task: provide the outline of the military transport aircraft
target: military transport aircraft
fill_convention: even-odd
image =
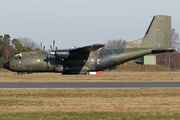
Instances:
[[[113,48],[103,49],[99,50],[99,48],[103,47],[103,44],[95,44],[87,46],[77,48],[57,50],[47,51],[35,51],[23,52],[14,56],[12,59],[3,64],[3,67],[7,69],[12,71],[16,71],[21,76],[24,72],[28,73],[37,72],[58,72],[64,74],[87,74],[93,71],[100,71],[111,67],[128,61],[148,54],[167,52],[168,51],[170,52],[175,51],[171,47],[171,16],[157,15],[154,16],[144,37],[140,39],[127,43],[124,48],[117,48],[119,47]]]

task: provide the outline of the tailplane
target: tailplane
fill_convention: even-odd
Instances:
[[[126,44],[126,48],[142,48],[165,49],[171,49],[172,44],[171,39],[171,16],[157,15],[158,16],[154,16],[144,37],[141,39],[130,42]]]

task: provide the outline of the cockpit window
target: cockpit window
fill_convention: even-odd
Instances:
[[[15,59],[21,59],[22,57],[22,53],[18,54],[17,54],[12,58]]]

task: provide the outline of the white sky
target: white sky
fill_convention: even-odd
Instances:
[[[13,38],[26,37],[38,43],[43,42],[47,50],[52,43],[54,39],[56,42],[56,46],[60,49],[69,48],[73,46],[77,46],[79,47],[97,43],[103,44],[111,39],[123,39],[129,41],[135,40],[143,37],[151,21],[153,15],[168,15],[172,16],[172,28],[176,28],[176,32],[180,34],[180,14],[179,8],[180,4],[180,0],[117,0],[0,0],[0,35],[9,34],[13,40]]]

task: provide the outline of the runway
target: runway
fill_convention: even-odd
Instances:
[[[66,83],[0,83],[0,89],[133,89],[150,88],[180,88],[180,82],[68,82]]]

